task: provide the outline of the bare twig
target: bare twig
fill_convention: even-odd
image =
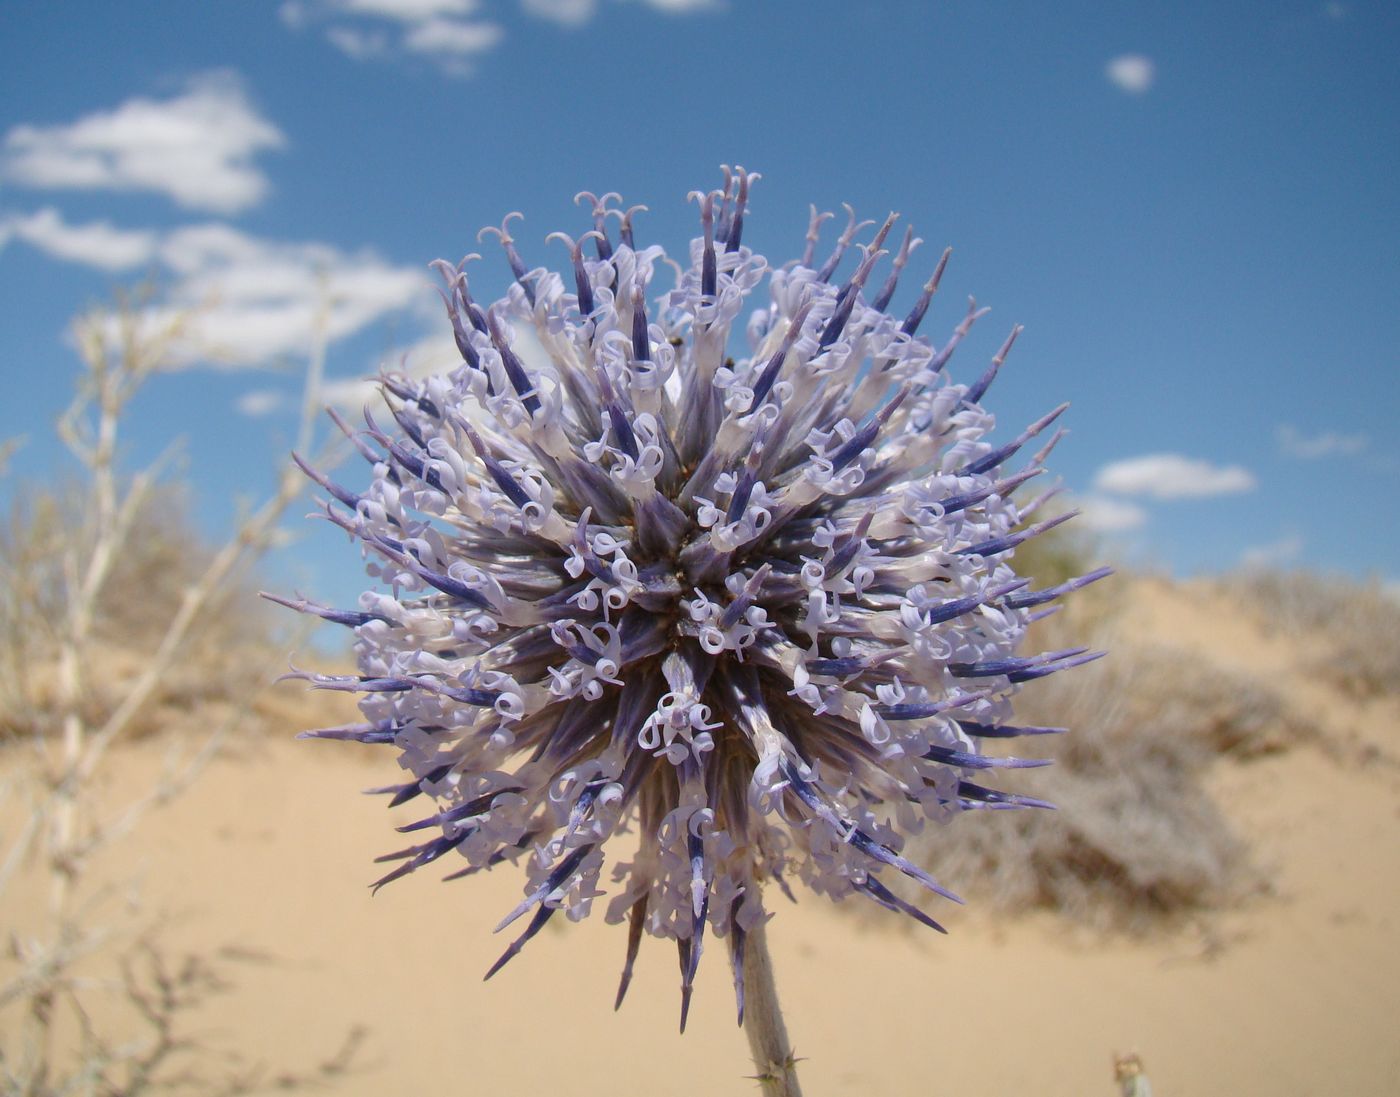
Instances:
[[[99,818],[93,792],[111,747],[127,735],[231,586],[275,539],[277,524],[304,483],[294,469],[281,473],[270,496],[240,521],[233,536],[207,559],[162,624],[154,650],[106,713],[96,712],[90,677],[112,580],[131,550],[174,448],[130,478],[119,474],[120,427],[129,402],[147,379],[166,367],[190,316],[160,316],[145,307],[149,299],[138,294],[74,324],[83,369],[74,399],[59,420],[58,433],[85,471],[72,511],[80,517],[76,529],[59,518],[44,544],[6,535],[4,557],[42,580],[41,589],[20,591],[18,574],[6,568],[4,612],[11,627],[36,606],[49,606],[32,629],[7,628],[2,688],[25,700],[16,726],[30,726],[33,758],[23,821],[0,849],[0,893],[43,850],[38,866],[49,884],[49,918],[39,935],[10,937],[11,974],[0,985],[0,1004],[19,1024],[0,1027],[0,1086],[5,1092],[40,1097],[62,1094],[137,1094],[157,1089],[227,1095],[249,1093],[271,1084],[284,1089],[326,1081],[348,1071],[360,1038],[356,1032],[334,1056],[310,1072],[282,1074],[268,1084],[257,1069],[210,1080],[178,1067],[189,1051],[208,1052],[178,1029],[177,1019],[209,994],[224,989],[215,971],[197,955],[171,967],[152,940],[143,939],[119,956],[123,977],[118,985],[77,975],[76,966],[99,954],[109,959],[123,934],[95,908],[111,896],[101,888],[80,903],[78,889],[98,852],[130,831],[151,809],[185,793],[253,702],[252,692],[241,698],[190,751],[172,759],[147,788],[139,789],[115,815]],[[318,310],[297,437],[301,451],[310,452],[329,323],[329,301]],[[119,1042],[107,1039],[87,1010],[87,995],[119,988],[142,1033]],[[58,668],[54,696],[46,708],[31,704],[33,672],[39,659]],[[76,1042],[61,1066],[56,1048]]]

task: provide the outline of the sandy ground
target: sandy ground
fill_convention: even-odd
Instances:
[[[1152,939],[1096,938],[1049,915],[997,922],[975,907],[937,911],[953,932],[947,938],[857,918],[809,894],[794,907],[779,898],[769,936],[806,1094],[1111,1095],[1113,1053],[1138,1051],[1159,1097],[1192,1094],[1284,1096],[1400,1093],[1400,714],[1394,701],[1359,704],[1337,696],[1308,676],[1308,652],[1185,588],[1146,583],[1136,596],[1152,634],[1209,653],[1230,667],[1277,675],[1300,712],[1322,724],[1331,744],[1218,768],[1215,787],[1274,878],[1273,892],[1238,910]],[[618,1015],[611,1009],[626,933],[600,918],[549,928],[489,984],[480,978],[507,942],[490,930],[522,893],[516,870],[441,885],[426,871],[370,896],[371,856],[398,847],[383,802],[355,791],[396,779],[390,754],[354,745],[294,742],[287,738],[243,739],[208,771],[191,794],[148,817],[111,860],[111,879],[139,875],[142,908],[171,915],[166,946],[218,954],[233,984],[191,1018],[202,1039],[277,1070],[302,1069],[331,1054],[355,1025],[368,1028],[351,1072],[330,1089],[343,1094],[531,1093],[689,1095],[755,1092],[722,947],[707,953],[687,1034],[677,1035],[679,975],[671,946],[645,941],[630,997]],[[124,750],[114,759],[114,790],[140,787],[161,765],[161,749],[154,744]],[[38,915],[23,893],[2,921],[26,924]]]

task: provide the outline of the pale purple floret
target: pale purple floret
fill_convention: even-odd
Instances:
[[[948,263],[946,250],[904,321],[885,312],[918,241],[908,229],[893,257],[883,246],[893,214],[866,245],[855,212],[819,270],[811,266],[824,216],[814,211],[803,260],[776,269],[742,242],[755,174],[726,168],[724,189],[696,194],[702,227],[683,266],[633,239],[632,214],[584,191],[593,226],[577,238],[553,233],[569,250],[568,276],[526,266],[506,223],[496,230],[515,281],[507,296],[484,309],[473,302],[463,264],[435,263],[463,365],[423,381],[388,374],[382,393],[398,431],[345,429],[374,470],[362,494],[305,470],[327,493],[324,514],[361,543],[378,586],[349,611],[297,599],[276,601],[355,630],[358,675],[296,674],[319,688],[360,692],[364,722],[307,732],[312,737],[394,745],[411,780],[382,790],[397,804],[424,796],[435,810],[399,830],[437,835],[379,859],[396,865],[376,887],[453,853],[466,864],[452,879],[507,861],[526,862],[526,897],[498,928],[531,915],[488,976],[516,954],[558,909],[578,920],[600,895],[605,846],[620,834],[631,859],[614,864],[608,920],[630,922],[619,1004],[644,934],[676,940],[682,977],[682,1027],[707,931],[728,942],[742,1016],[744,935],[766,917],[761,885],[797,877],[836,900],[855,893],[942,930],[881,877],[907,876],[935,895],[956,898],[900,852],[909,833],[962,810],[1050,806],[972,782],[969,774],[1044,764],[1039,760],[983,755],[981,741],[1059,732],[1007,724],[1017,684],[1097,657],[1083,649],[1018,655],[1032,610],[1103,576],[1107,569],[1037,592],[1010,567],[1015,547],[1068,517],[1025,522],[1041,500],[1016,501],[1061,433],[1016,472],[1004,466],[1063,413],[1062,405],[999,446],[987,440],[995,422],[980,405],[1019,328],[972,387],[952,382],[943,367],[980,315],[975,301],[942,347],[916,333]],[[853,248],[860,261],[843,283],[832,280]],[[747,318],[748,352],[737,354],[735,326]]]

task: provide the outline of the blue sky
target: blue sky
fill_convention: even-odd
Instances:
[[[1400,580],[1400,442],[1393,427],[1400,408],[1400,186],[1400,9],[1385,3],[1035,4],[701,0],[313,0],[209,4],[134,2],[0,5],[0,367],[10,396],[0,411],[0,437],[26,436],[0,489],[66,469],[51,424],[70,396],[77,366],[65,329],[75,312],[151,275],[159,286],[155,309],[201,307],[184,368],[154,381],[133,407],[123,458],[133,469],[182,434],[202,524],[225,531],[238,499],[264,493],[295,429],[295,402],[318,302],[331,287],[329,377],[353,382],[412,348],[411,363],[443,362],[443,323],[425,264],[476,249],[476,229],[522,210],[516,234],[529,265],[565,260],[546,233],[588,227],[574,192],[615,190],[648,207],[637,235],[681,251],[696,225],[687,190],[717,185],[721,162],[761,170],[745,239],[777,263],[800,253],[810,203],[835,211],[844,200],[870,219],[898,209],[926,241],[910,267],[922,279],[946,244],[955,255],[925,330],[941,343],[972,294],[994,309],[954,357],[954,376],[979,373],[1015,321],[1027,327],[988,402],[1008,433],[1068,398],[1071,434],[1052,463],[1117,555],[1189,574],[1258,561]],[[278,578],[342,599],[356,590],[353,555],[323,534],[305,533],[272,567]],[[506,267],[488,243],[472,284],[487,299],[505,287]]]

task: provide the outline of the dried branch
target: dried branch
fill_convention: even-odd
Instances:
[[[208,996],[228,988],[214,967],[197,955],[169,965],[153,938],[136,935],[136,943],[117,955],[120,980],[95,980],[78,974],[80,965],[130,937],[103,908],[112,893],[101,890],[78,902],[97,854],[130,831],[150,810],[186,792],[252,705],[253,693],[243,696],[191,750],[169,758],[163,772],[113,814],[99,819],[93,793],[111,747],[126,737],[227,592],[274,541],[279,521],[304,484],[293,469],[281,473],[270,496],[248,514],[182,591],[139,675],[121,689],[109,711],[94,713],[91,668],[99,648],[105,597],[143,522],[176,447],[130,477],[119,472],[120,425],[132,399],[146,381],[166,367],[191,318],[188,314],[159,316],[146,308],[150,295],[139,293],[119,301],[116,311],[97,311],[77,321],[74,330],[83,368],[73,400],[58,421],[58,434],[84,470],[72,511],[79,519],[76,529],[54,521],[54,537],[28,544],[14,531],[0,539],[7,647],[0,688],[20,699],[30,728],[31,762],[21,773],[28,801],[16,832],[0,848],[0,894],[30,865],[48,877],[49,918],[37,936],[12,933],[9,950],[12,971],[0,985],[0,1007],[19,1023],[0,1030],[0,1087],[30,1097],[175,1091],[228,1095],[320,1084],[348,1071],[362,1035],[353,1032],[342,1049],[307,1073],[282,1073],[268,1083],[261,1068],[234,1067],[214,1079],[180,1065],[196,1057],[206,1061],[213,1052],[182,1032],[179,1020]],[[322,300],[306,374],[298,446],[310,451],[328,333],[329,300]],[[93,1022],[86,999],[98,991],[120,991],[139,1035],[114,1042]],[[34,671],[57,663],[55,695],[45,710],[31,704]],[[35,616],[57,623],[50,631],[12,627],[45,601],[49,610]],[[43,589],[20,590],[26,577]],[[0,447],[0,466],[13,447]]]

